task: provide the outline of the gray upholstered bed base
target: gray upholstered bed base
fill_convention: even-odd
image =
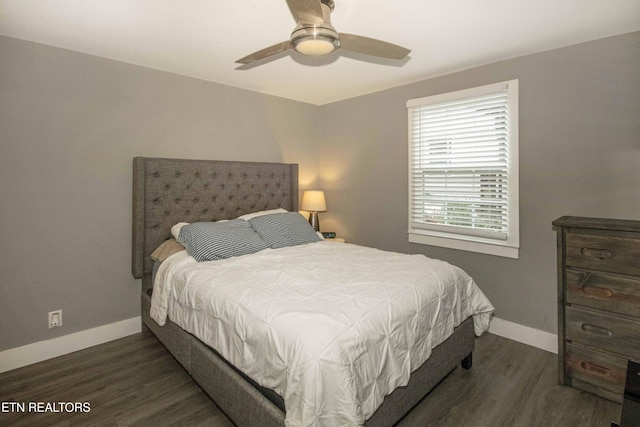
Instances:
[[[170,321],[161,327],[149,317],[152,262],[149,255],[160,243],[170,236],[170,227],[178,222],[208,221],[232,218],[250,212],[281,207],[294,212],[298,209],[298,165],[171,159],[135,158],[133,186],[133,237],[132,272],[135,278],[142,278],[141,308],[143,325],[152,331],[169,351],[235,424],[242,426],[283,426],[285,417],[283,400],[275,392],[261,387],[234,368],[215,351]],[[398,421],[451,371],[460,363],[466,368],[471,367],[474,336],[472,320],[468,319],[456,329],[451,337],[434,349],[428,361],[412,374],[408,385],[397,389],[385,399],[382,405],[367,422],[366,426],[391,426]]]
[[[150,295],[142,293],[142,316],[144,324],[149,328],[192,377],[233,422],[239,426],[264,426],[283,427],[285,417],[283,400],[275,392],[261,387],[236,370],[216,352],[205,344],[170,321],[161,327],[149,317],[150,303]],[[460,363],[467,369],[471,367],[471,359],[474,346],[473,320],[469,318],[457,328],[452,336],[434,349],[430,358],[419,369],[412,373],[409,384],[405,387],[400,387],[386,397],[382,405],[365,424],[366,427],[386,427],[394,425],[401,419],[430,391]]]

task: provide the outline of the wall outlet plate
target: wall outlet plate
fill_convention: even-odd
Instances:
[[[57,310],[48,313],[48,324],[49,329],[62,326],[62,310]]]

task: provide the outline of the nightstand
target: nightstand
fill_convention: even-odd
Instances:
[[[340,237],[337,237],[333,238],[326,238],[323,240],[330,242],[341,243],[345,243],[345,239]]]

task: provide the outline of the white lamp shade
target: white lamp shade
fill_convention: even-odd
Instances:
[[[324,212],[327,210],[325,198],[323,191],[313,190],[308,191],[304,191],[301,204],[301,209],[305,211],[312,212]]]

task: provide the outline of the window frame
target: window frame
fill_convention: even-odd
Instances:
[[[519,255],[519,119],[519,90],[518,79],[415,99],[407,101],[408,119],[408,188],[409,192],[408,217],[408,242],[437,246],[517,259]],[[413,226],[412,211],[413,200],[412,159],[414,144],[412,138],[412,108],[429,105],[434,105],[455,100],[468,99],[487,94],[506,91],[507,98],[508,120],[507,124],[508,132],[508,162],[507,179],[508,183],[507,210],[507,226],[506,239],[492,238],[472,231],[467,233],[461,233],[454,227],[435,224],[429,225],[421,224],[419,228]]]

